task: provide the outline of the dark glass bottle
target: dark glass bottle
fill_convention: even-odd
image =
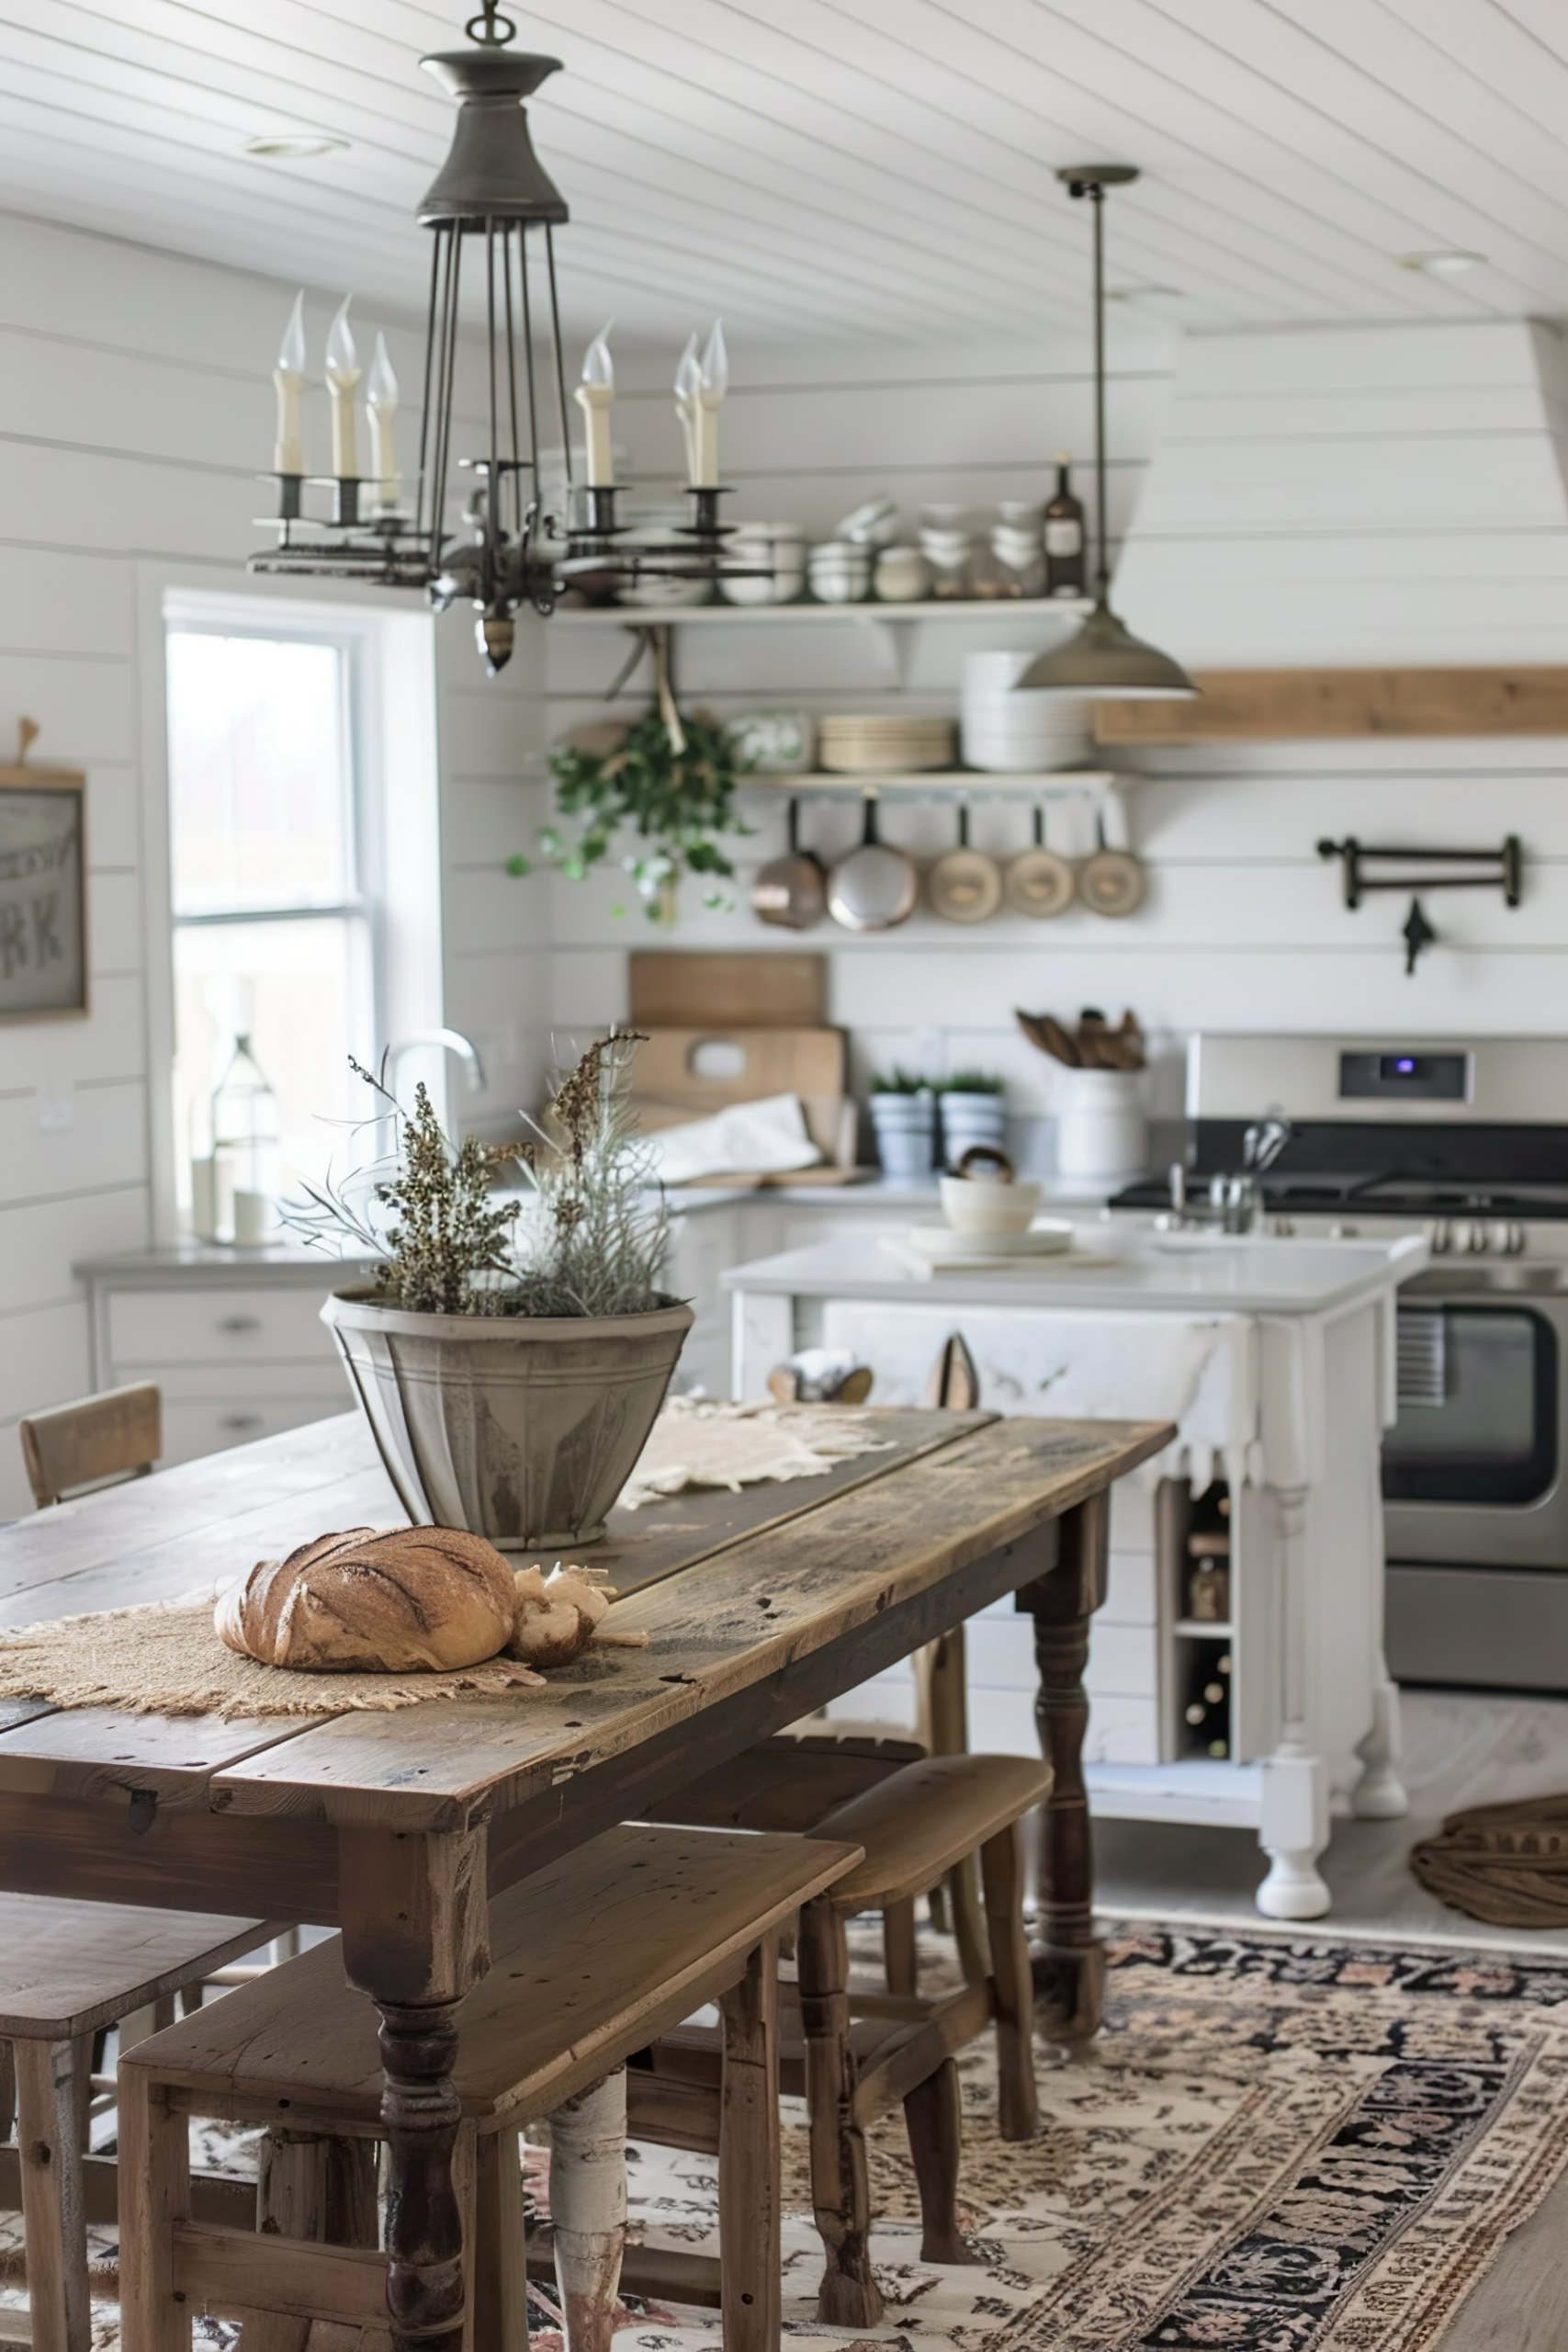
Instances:
[[[1231,1657],[1228,1650],[1216,1657],[1211,1653],[1197,1662],[1184,1714],[1188,1738],[1188,1752],[1221,1760],[1229,1758],[1231,1747]]]
[[[1087,537],[1083,506],[1071,491],[1068,454],[1058,453],[1056,490],[1044,510],[1044,537],[1046,562],[1046,592],[1049,596],[1081,597],[1087,594]]]

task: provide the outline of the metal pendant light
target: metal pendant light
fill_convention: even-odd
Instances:
[[[1057,173],[1075,198],[1088,198],[1092,205],[1094,283],[1096,532],[1095,606],[1071,639],[1039,656],[1016,682],[1020,690],[1048,691],[1104,700],[1192,697],[1200,690],[1175,659],[1134,636],[1111,608],[1106,459],[1103,236],[1102,209],[1106,187],[1133,183],[1138,176],[1136,168],[1114,164],[1066,167]]]

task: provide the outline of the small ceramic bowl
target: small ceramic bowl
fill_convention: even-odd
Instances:
[[[1039,1181],[1028,1180],[1002,1182],[943,1174],[940,1180],[941,1204],[946,1223],[960,1232],[1016,1233],[1029,1229],[1038,1208],[1043,1188]]]

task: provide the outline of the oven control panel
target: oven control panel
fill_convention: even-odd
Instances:
[[[1339,1054],[1338,1094],[1341,1100],[1409,1101],[1465,1102],[1471,1095],[1471,1055],[1463,1050],[1424,1050],[1415,1048],[1402,1051],[1345,1050]]]

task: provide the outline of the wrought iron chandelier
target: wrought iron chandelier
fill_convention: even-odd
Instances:
[[[576,397],[587,424],[587,482],[574,483],[554,242],[569,208],[534,153],[525,104],[560,61],[511,48],[517,28],[491,0],[464,28],[474,46],[421,60],[458,107],[451,152],[418,211],[433,238],[419,458],[410,503],[401,499],[390,435],[398,387],[381,338],[367,388],[374,472],[360,474],[353,403],[361,373],[344,301],[328,339],[326,372],[333,401],[333,473],[306,473],[298,427],[305,357],[301,303],[297,300],[275,374],[279,409],[275,464],[276,546],[249,559],[253,572],[325,576],[425,592],[438,611],[471,600],[479,650],[492,675],[510,660],[519,609],[548,615],[564,591],[577,586],[598,597],[648,578],[716,579],[725,571],[716,460],[716,411],[728,379],[721,331],[716,326],[700,360],[694,337],[682,358],[675,392],[687,442],[689,519],[664,543],[621,549],[609,430],[613,377],[604,334],[594,339]],[[483,293],[487,428],[483,448],[455,462],[472,476],[457,534],[446,518],[454,453],[460,294],[477,266]],[[553,398],[564,456],[563,513],[544,513],[539,473],[541,415]],[[539,295],[529,276],[529,236],[542,252],[548,315],[548,356],[536,347]],[[326,493],[326,514],[306,513],[308,491]]]

